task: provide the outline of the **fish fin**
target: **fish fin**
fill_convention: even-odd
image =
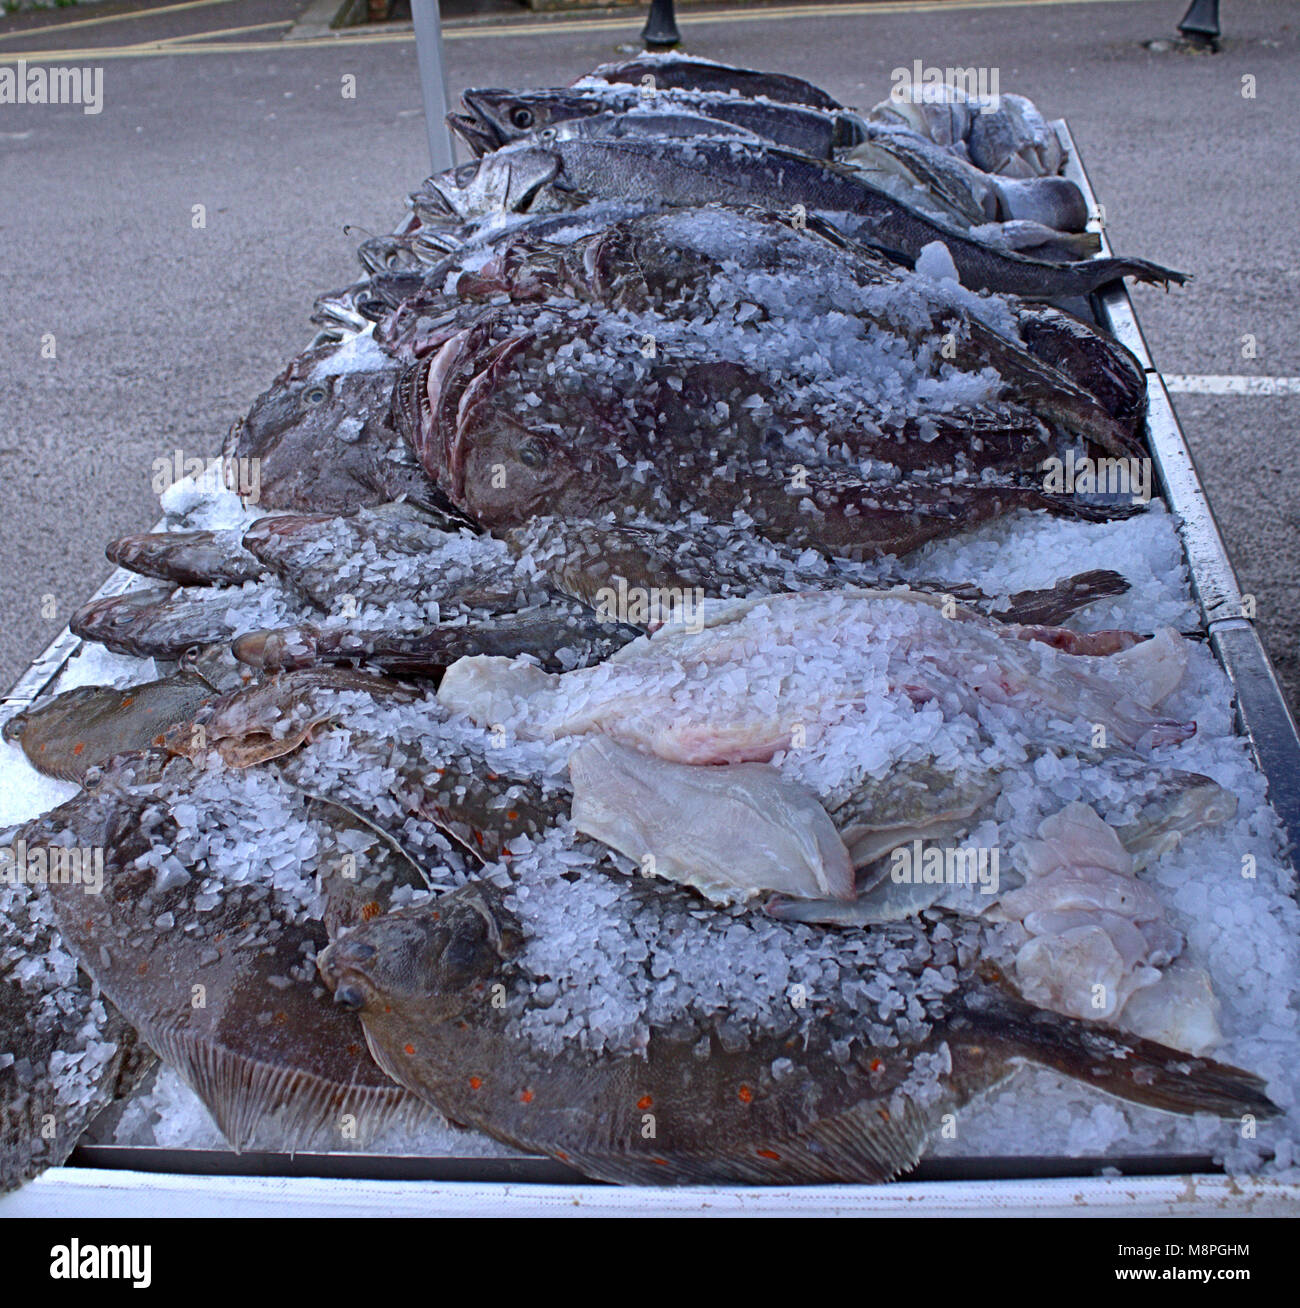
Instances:
[[[1107,522],[1127,519],[1147,511],[1147,505],[1139,503],[1124,504],[1116,503],[1089,503],[1082,500],[1076,495],[1057,494],[1045,491],[1039,491],[1033,496],[1034,506],[1045,509],[1054,516],[1074,519],[1085,522]]]
[[[775,1141],[761,1147],[768,1172],[764,1179],[775,1181],[806,1181],[815,1179],[863,1183],[888,1182],[917,1163],[935,1126],[935,1114],[906,1098],[886,1108],[877,1100],[859,1103],[846,1112],[818,1121],[812,1128],[793,1139]],[[771,1152],[780,1155],[776,1160],[767,1157]]]
[[[783,1184],[848,1183],[871,1184],[887,1182],[916,1164],[934,1127],[933,1115],[907,1099],[887,1109],[874,1099],[820,1121],[798,1136],[755,1140],[738,1149],[717,1148],[706,1151],[676,1152],[667,1147],[661,1152],[586,1153],[570,1150],[556,1157],[590,1176],[616,1184],[675,1185],[731,1183],[779,1185]]]
[[[434,1111],[400,1086],[342,1085],[302,1070],[263,1063],[180,1029],[141,1028],[141,1035],[164,1062],[173,1067],[204,1104],[237,1154],[254,1143],[265,1123],[274,1119],[277,1146],[291,1153],[319,1143],[326,1133],[338,1139],[341,1119],[352,1116],[362,1139],[372,1139],[393,1124],[413,1125]]]
[[[1044,1066],[1123,1099],[1166,1111],[1184,1114],[1209,1113],[1226,1118],[1249,1116],[1261,1119],[1277,1117],[1281,1111],[1268,1097],[1264,1080],[1248,1071],[1186,1053],[1100,1024],[1089,1023],[1037,1008],[1002,990],[983,985],[967,994],[962,1012],[953,1019],[948,1034],[955,1063],[966,1050],[985,1058],[991,1049],[1008,1060],[1022,1059]]]

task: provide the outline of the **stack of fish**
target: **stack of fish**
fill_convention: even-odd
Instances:
[[[1129,497],[1068,493],[1044,480],[1045,460],[1144,457],[1145,376],[1131,354],[1058,304],[1125,275],[1165,283],[1183,278],[1142,260],[1092,258],[1083,202],[1033,105],[895,99],[860,117],[801,79],[667,55],[604,68],[560,91],[468,91],[453,125],[479,158],[425,182],[397,233],[361,246],[365,279],[316,303],[320,334],[232,429],[224,453],[257,511],[216,494],[160,531],[113,542],[109,558],[156,583],[86,605],[71,625],[85,641],[166,665],[138,685],[77,688],[34,706],[4,727],[38,770],[79,784],[74,798],[14,832],[0,956],[1,1181],[7,1187],[66,1157],[84,1125],[159,1056],[195,1090],[235,1146],[324,1147],[433,1113],[613,1181],[880,1181],[914,1164],[941,1118],[1032,1060],[1121,1097],[1175,1112],[1271,1115],[1260,1079],[1201,1056],[1214,1042],[1213,995],[1185,960],[1174,1005],[1130,1000],[1158,993],[1184,942],[1137,874],[1191,832],[1231,817],[1231,796],[1163,759],[1195,730],[1160,711],[1185,672],[1182,637],[1064,628],[1073,613],[1128,586],[1116,572],[1092,571],[1008,596],[909,567],[911,551],[1016,510],[1100,523],[1142,511]],[[1138,815],[1117,829],[1080,804],[1044,822],[1001,889],[887,875],[900,850],[951,844],[997,819],[1008,768],[1062,757],[1092,771]]]

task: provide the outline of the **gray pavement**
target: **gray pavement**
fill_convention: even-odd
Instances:
[[[214,454],[226,429],[311,334],[308,318],[313,297],[356,277],[348,225],[387,231],[427,167],[413,45],[406,40],[318,45],[280,40],[286,24],[305,5],[294,0],[235,0],[185,12],[64,30],[64,24],[107,11],[98,6],[1,22],[0,57],[30,49],[93,50],[104,71],[104,112],[88,117],[75,107],[0,106],[0,561],[0,681],[9,684],[109,572],[104,541],[157,520],[149,464],[175,450]],[[890,69],[913,62],[997,66],[1003,91],[1020,90],[1069,121],[1107,211],[1116,247],[1194,272],[1192,285],[1173,294],[1139,289],[1137,303],[1157,362],[1166,372],[1300,375],[1300,254],[1295,191],[1300,134],[1293,108],[1299,40],[1295,11],[1267,0],[1232,0],[1223,7],[1228,46],[1213,58],[1147,52],[1142,41],[1170,34],[1184,0],[1102,2],[773,16],[734,12],[684,26],[688,47],[699,54],[808,76],[847,102],[866,106],[888,93]],[[1294,700],[1300,703],[1300,625],[1295,524],[1300,497],[1300,449],[1290,435],[1299,400],[1182,396],[1177,405],[1245,586],[1258,597],[1264,637]],[[611,28],[553,18],[525,34],[484,24],[449,33],[450,84],[559,85],[613,54],[643,21],[638,11]],[[221,51],[121,57],[120,46],[209,30],[279,23],[229,40]],[[1257,336],[1259,358],[1240,358],[1243,334]],[[342,75],[357,77],[357,99],[341,98]],[[206,205],[206,229],[191,226],[193,205]],[[57,358],[40,357],[45,334],[55,335]],[[1256,99],[1240,95],[1244,74],[1256,78]]]

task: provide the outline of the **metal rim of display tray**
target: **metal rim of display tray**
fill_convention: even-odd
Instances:
[[[368,1154],[360,1151],[290,1154],[89,1144],[77,1147],[67,1167],[53,1169],[0,1202],[0,1215],[417,1215],[421,1214],[718,1215],[1108,1215],[1294,1214],[1300,1203],[1300,1183],[1219,1174],[1209,1156],[1148,1155],[1114,1158],[1035,1156],[924,1159],[904,1180],[880,1186],[753,1187],[715,1186],[666,1189],[595,1184],[551,1159],[522,1153],[499,1156]],[[1234,687],[1237,723],[1267,780],[1269,797],[1294,848],[1300,843],[1300,737],[1252,620],[1245,616],[1242,594],[1166,388],[1149,352],[1126,286],[1116,281],[1089,298],[1092,315],[1137,356],[1148,379],[1148,442],[1163,499],[1176,520],[1207,639]],[[82,643],[65,629],[0,703],[0,722],[45,692]],[[1080,186],[1092,215],[1101,211],[1065,121],[1053,124],[1068,154],[1066,175]],[[95,596],[122,593],[138,579],[118,569]],[[1101,230],[1101,255],[1112,254],[1105,230]]]

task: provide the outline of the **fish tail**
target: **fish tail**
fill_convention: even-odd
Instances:
[[[1160,285],[1167,289],[1170,283],[1182,286],[1191,279],[1191,275],[1167,268],[1146,260],[1120,257],[1089,261],[1088,266],[1095,270],[1102,265],[1108,265],[1107,270],[1112,272],[1115,279],[1130,277],[1136,281]]]
[[[1117,572],[1098,569],[1065,578],[1050,589],[1022,591],[1010,596],[1007,607],[991,614],[1002,621],[1030,625],[1056,626],[1084,607],[1101,599],[1125,594],[1130,588],[1130,583]]]
[[[1101,503],[1089,503],[1072,494],[1057,494],[1045,491],[1030,491],[1032,506],[1045,509],[1054,516],[1069,518],[1086,522],[1105,522],[1126,519],[1146,511],[1145,504]]]
[[[1182,722],[1171,719],[1156,719],[1145,734],[1145,743],[1153,747],[1176,744],[1180,744],[1194,736],[1197,730],[1196,722]]]
[[[1112,1028],[1079,1020],[1037,1008],[1000,989],[988,985],[969,993],[949,1038],[953,1044],[971,1051],[994,1052],[1010,1060],[1022,1059],[1044,1066],[1125,1100],[1179,1114],[1210,1113],[1223,1118],[1274,1118],[1282,1112],[1265,1094],[1265,1082],[1254,1074],[1236,1067],[1186,1053]]]

